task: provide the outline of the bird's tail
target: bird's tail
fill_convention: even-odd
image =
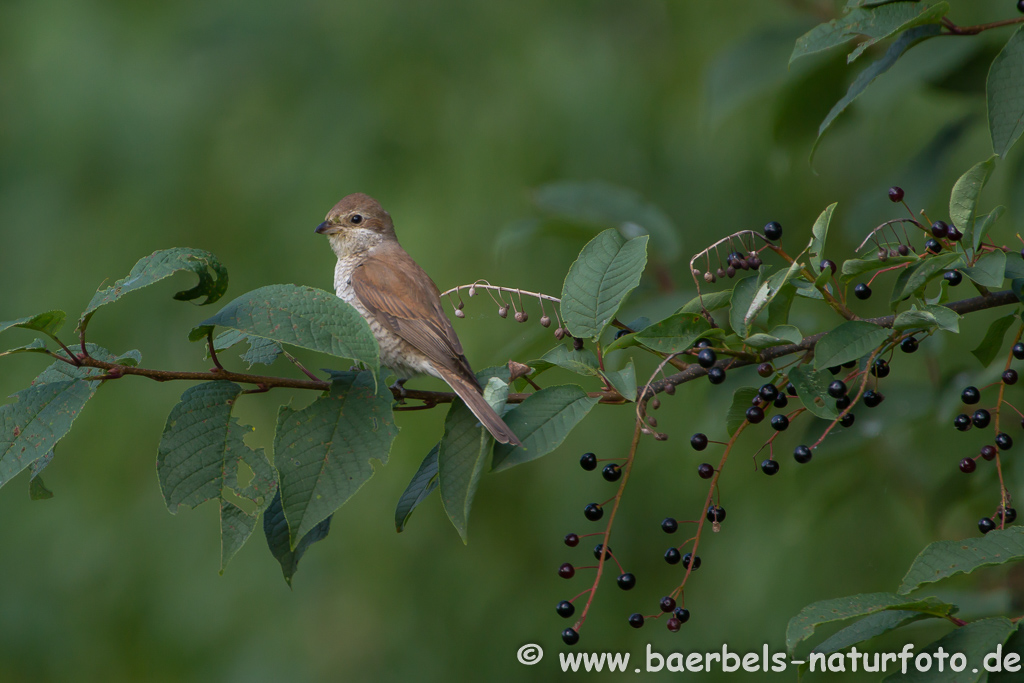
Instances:
[[[442,377],[465,403],[481,423],[499,443],[509,443],[515,446],[522,446],[521,442],[512,431],[484,398],[479,385],[474,383],[450,370],[441,370]]]

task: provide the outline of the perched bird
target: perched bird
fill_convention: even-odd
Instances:
[[[347,196],[335,205],[315,231],[328,237],[331,247],[338,258],[333,282],[337,296],[351,305],[367,320],[379,346],[381,363],[395,371],[401,383],[415,375],[426,374],[442,379],[451,387],[498,442],[521,445],[520,441],[483,397],[483,390],[463,353],[462,346],[441,304],[439,288],[398,243],[391,217],[376,200],[364,194],[356,193]]]

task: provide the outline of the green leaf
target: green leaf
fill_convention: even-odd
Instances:
[[[938,24],[933,23],[922,26],[918,26],[905,31],[888,49],[884,55],[859,73],[850,86],[846,94],[833,106],[819,126],[818,133],[811,152],[812,160],[819,143],[825,133],[839,116],[865,91],[875,79],[889,70],[905,52],[919,43],[940,34],[941,30]],[[867,41],[859,46],[854,54],[859,55],[861,50],[876,41]]]
[[[295,548],[300,539],[344,504],[374,473],[373,459],[386,465],[391,445],[398,431],[392,412],[392,393],[369,371],[356,372],[332,372],[331,389],[303,410],[294,410],[284,405],[279,409],[275,439],[275,465],[279,471],[282,502],[291,535],[291,548]]]
[[[976,218],[976,223],[973,240],[973,248],[977,251],[980,245],[995,224],[1002,216],[1006,210],[1005,206],[1000,205],[996,207],[986,215],[981,217],[979,222]]]
[[[228,327],[247,334],[362,362],[374,370],[379,368],[378,346],[366,320],[351,306],[332,293],[313,288],[293,285],[270,285],[248,292],[230,302],[216,314],[202,323],[190,336],[193,340],[204,337],[210,326]]]
[[[832,401],[828,395],[827,388],[832,376],[826,371],[815,371],[808,365],[800,365],[790,370],[787,377],[794,385],[802,402],[809,412],[821,418],[832,421],[839,416]]]
[[[200,305],[212,304],[222,297],[228,286],[228,273],[213,254],[202,250],[186,248],[174,248],[155,252],[139,260],[132,269],[127,277],[117,281],[110,287],[97,291],[83,313],[79,325],[80,330],[87,324],[97,309],[119,299],[126,294],[158,282],[180,271],[191,271],[199,277],[199,283],[191,289],[180,291],[174,295],[175,300],[191,301],[203,296],[207,297]]]
[[[540,372],[552,366],[557,366],[583,376],[597,376],[599,372],[599,365],[595,353],[587,348],[576,350],[567,346],[566,344],[560,343],[546,353],[537,361],[531,361],[530,365]]]
[[[786,344],[796,344],[803,340],[799,329],[791,325],[779,325],[771,330],[771,334],[759,333],[752,335],[742,342],[746,345],[757,349],[761,349]]]
[[[997,565],[1024,560],[1024,526],[1014,526],[1001,530],[994,530],[983,536],[959,541],[940,541],[932,543],[923,549],[915,559],[898,589],[899,594],[906,594],[926,584],[942,580],[960,573],[968,574],[980,567]]]
[[[972,683],[981,680],[986,674],[984,670],[975,665],[980,662],[999,645],[1006,641],[1016,628],[1016,624],[1003,617],[981,619],[968,623],[952,631],[922,650],[919,654],[936,654],[941,648],[947,657],[952,653],[962,654],[969,667],[960,672],[953,671],[948,665],[939,673],[934,666],[928,671],[921,671],[913,666],[908,667],[906,675],[899,671],[886,677],[884,681],[907,683],[915,682],[926,683]]]
[[[890,267],[904,263],[916,262],[919,259],[915,256],[897,256],[893,257],[888,257],[886,261],[881,261],[877,257],[866,259],[853,259],[845,261],[841,268],[840,283],[843,287],[854,278],[861,275],[874,272],[883,268]]]
[[[919,309],[915,306],[911,310],[902,312],[896,316],[893,325],[893,330],[927,329],[936,328],[955,333],[959,333],[959,321],[961,316],[954,311],[944,306],[934,305],[926,305]]]
[[[746,412],[752,405],[751,401],[758,393],[758,389],[750,387],[742,387],[734,391],[732,402],[727,413],[727,432],[731,437],[746,420]]]
[[[332,517],[329,516],[314,527],[300,540],[293,550],[290,543],[289,527],[283,511],[280,491],[278,491],[270,505],[264,513],[264,532],[270,551],[281,566],[284,577],[290,587],[300,560],[310,545],[326,538],[329,532]]]
[[[956,252],[947,252],[921,259],[916,263],[902,270],[894,286],[890,301],[894,305],[911,295],[932,279],[940,276],[944,271],[958,267],[962,264],[963,258],[961,254]]]
[[[793,284],[789,283],[782,287],[769,304],[768,309],[767,325],[769,329],[788,324],[790,310],[797,290]]]
[[[1011,280],[1024,278],[1024,258],[1021,258],[1017,253],[1007,257],[1006,269],[1004,273],[1004,277]]]
[[[26,352],[42,353],[46,354],[48,351],[45,342],[41,339],[37,338],[28,344],[10,349],[0,353],[0,357]]]
[[[987,77],[986,88],[989,126],[994,153],[1003,158],[1024,130],[1024,71],[1021,67],[1024,62],[1024,26],[1013,33],[1003,48],[993,61]]]
[[[965,275],[978,284],[985,287],[994,288],[1001,287],[1004,281],[1007,259],[1005,252],[997,250],[983,255],[976,262],[974,266],[965,267],[960,269]]]
[[[618,228],[625,238],[632,238],[642,234],[650,235],[660,257],[669,263],[679,257],[681,250],[679,231],[671,219],[658,207],[645,199],[635,191],[599,181],[560,181],[539,187],[533,194],[534,204],[549,217],[606,228]]]
[[[746,314],[753,302],[755,296],[761,284],[759,275],[752,275],[738,281],[733,289],[730,305],[729,318],[731,328],[740,338],[744,338],[748,335],[749,326],[745,319]]]
[[[436,444],[426,456],[412,479],[401,496],[396,507],[395,518],[396,531],[402,532],[410,519],[413,512],[439,485],[438,468],[438,456],[440,444]]]
[[[168,510],[174,515],[181,504],[193,508],[210,499],[218,499],[221,513],[222,549],[221,572],[253,532],[260,512],[270,503],[277,488],[277,482],[273,470],[262,449],[253,450],[244,443],[244,437],[253,431],[252,427],[240,424],[230,413],[242,387],[231,382],[215,381],[194,386],[185,391],[180,401],[170,412],[158,449],[157,472]],[[239,467],[242,462],[253,472],[251,483],[243,488],[239,481]],[[232,502],[231,495],[246,499],[255,505],[256,512],[246,512]]]
[[[821,370],[861,358],[869,354],[884,343],[891,334],[890,330],[865,321],[847,321],[829,332],[815,346],[815,369]]]
[[[497,444],[494,450],[492,471],[500,471],[539,458],[555,450],[572,430],[589,412],[599,402],[599,398],[592,398],[578,385],[560,385],[545,388],[530,395],[518,406],[508,412],[504,417],[505,422],[524,445],[519,448],[510,444]]]
[[[866,8],[862,7],[853,8],[847,15],[819,25],[798,39],[790,58],[790,63],[801,57],[828,49],[845,43],[860,35],[868,36],[866,40],[847,57],[850,63],[869,46],[896,33],[924,24],[937,24],[949,10],[948,3],[942,2],[930,7],[917,2],[902,2]]]
[[[637,394],[637,384],[633,360],[630,358],[625,366],[620,370],[606,370],[601,373],[611,386],[629,401],[635,401]]]
[[[810,258],[815,259],[822,257],[826,242],[831,219],[837,203],[833,203],[826,208],[819,216],[816,220],[812,228],[812,237],[807,247],[807,251]]]
[[[455,401],[446,417],[444,434],[439,445],[438,458],[438,473],[441,499],[445,510],[464,543],[468,543],[468,519],[480,478],[487,469],[490,463],[494,440],[487,430],[481,428],[478,420],[462,401]],[[509,388],[499,377],[491,377],[484,388],[484,398],[500,415],[504,407]]]
[[[678,310],[677,313],[699,313],[703,310],[710,312],[726,307],[729,303],[732,295],[732,290],[730,289],[700,295],[695,297]]]
[[[53,310],[32,316],[30,316],[8,321],[0,322],[0,333],[15,327],[25,329],[41,332],[53,338],[63,325],[67,314],[60,310]]]
[[[597,339],[613,318],[627,295],[639,284],[647,259],[647,236],[641,236],[627,241],[617,230],[609,229],[599,234],[584,247],[576,261],[571,266],[564,282],[561,300],[561,313],[566,326],[574,337]]]
[[[975,165],[960,177],[954,186],[950,199],[950,218],[956,226],[963,234],[962,244],[974,244],[973,235],[978,201],[981,191],[991,175],[995,164],[995,156]]]
[[[971,353],[986,367],[993,361],[1003,343],[1003,339],[1006,332],[1017,319],[1017,315],[1011,314],[996,319],[990,325],[982,341]]]
[[[242,360],[246,362],[250,368],[255,364],[271,365],[283,352],[281,345],[274,341],[251,335],[246,334],[234,329],[229,329],[216,336],[214,340],[214,349],[219,352],[226,350],[242,342],[246,342],[249,346],[248,350],[241,355]]]
[[[31,501],[52,499],[55,495],[46,487],[40,475],[43,470],[47,467],[54,457],[54,451],[52,450],[42,457],[34,461],[29,468],[30,472],[29,491]]]
[[[870,593],[820,601],[805,607],[789,621],[786,634],[787,649],[792,654],[797,645],[811,636],[817,626],[856,617],[868,615],[887,610],[910,611],[942,617],[954,614],[957,610],[956,606],[939,601],[935,598],[926,598],[919,600],[912,600],[904,596],[890,593]]]
[[[683,352],[691,348],[696,341],[711,328],[708,321],[700,315],[695,313],[677,313],[653,324],[634,335],[637,341],[652,350],[667,354]]]
[[[900,610],[884,610],[865,617],[835,633],[830,637],[813,648],[812,652],[828,654],[839,651],[895,629],[923,619],[934,618],[936,616],[919,612]]]
[[[795,261],[789,268],[775,273],[763,281],[753,298],[751,304],[744,317],[744,322],[749,326],[761,311],[773,301],[794,276],[799,274],[801,267],[799,262]]]

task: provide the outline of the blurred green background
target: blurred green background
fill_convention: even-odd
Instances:
[[[839,53],[786,69],[791,41],[823,18],[796,2],[728,3],[590,0],[494,2],[130,2],[7,0],[0,9],[0,321],[59,307],[75,318],[99,284],[124,276],[139,257],[161,248],[186,245],[215,252],[231,271],[229,298],[265,284],[294,282],[330,289],[334,256],[313,229],[337,200],[355,190],[375,195],[392,214],[402,243],[443,288],[479,279],[555,294],[589,232],[556,228],[532,239],[502,230],[536,214],[529,192],[543,183],[567,179],[601,180],[637,190],[673,218],[684,245],[682,258],[666,265],[677,289],[666,294],[645,280],[620,318],[667,312],[693,294],[685,263],[691,255],[722,235],[778,219],[794,245],[802,244],[822,207],[839,200],[829,249],[841,261],[878,220],[896,216],[884,189],[901,183],[911,205],[945,219],[949,188],[962,171],[991,152],[984,123],[984,62],[1007,36],[1006,30],[971,39],[935,40],[912,53],[838,122],[809,167],[807,158],[818,124],[855,74]],[[0,492],[0,681],[241,681],[542,680],[556,677],[562,622],[553,606],[589,586],[589,571],[566,583],[554,573],[561,561],[588,564],[592,543],[566,549],[561,536],[604,528],[583,519],[584,504],[611,496],[614,487],[576,464],[581,451],[621,458],[631,435],[632,410],[600,405],[554,455],[482,481],[465,547],[433,496],[399,536],[392,525],[395,501],[442,429],[441,410],[404,413],[391,461],[335,517],[330,537],[308,553],[290,591],[259,530],[221,577],[215,505],[168,515],[155,477],[155,451],[166,415],[185,387],[131,378],[104,386],[61,445],[45,479],[56,498],[30,503],[25,474]],[[798,429],[780,439],[782,473],[768,480],[752,464],[760,440],[746,437],[721,482],[729,522],[701,543],[703,566],[687,587],[692,620],[676,635],[656,621],[636,632],[625,623],[631,611],[652,612],[680,575],[660,558],[669,541],[657,526],[663,517],[693,518],[707,489],[694,470],[705,458],[686,445],[696,429],[720,439],[732,387],[760,383],[751,371],[716,389],[702,381],[682,388],[657,414],[668,442],[643,441],[611,545],[639,582],[630,594],[603,584],[577,650],[662,651],[782,649],[785,624],[805,603],[851,593],[894,590],[913,556],[932,539],[968,537],[999,502],[993,467],[964,478],[955,465],[982,437],[956,434],[949,425],[963,384],[986,381],[969,353],[996,312],[965,321],[963,339],[929,339],[918,354],[895,361],[884,411],[860,415],[855,428],[826,442],[812,464],[797,469],[787,453],[805,439]],[[179,277],[101,311],[90,326],[91,339],[118,352],[137,347],[150,368],[204,369],[210,364],[185,333],[212,311],[170,300]],[[535,358],[554,343],[549,330],[496,318],[491,304],[474,299],[456,327],[475,367]],[[993,570],[952,586],[968,616],[1014,609],[1006,571]],[[998,168],[983,203],[1011,205],[996,240],[1023,226],[1022,144]],[[257,429],[251,443],[270,447],[277,404],[313,398],[279,391],[243,400],[235,413]],[[45,366],[42,357],[16,356],[2,360],[0,391],[13,394]],[[959,24],[1013,16],[1013,2],[952,4]],[[516,649],[527,641],[543,644],[549,656],[531,669],[515,663]],[[836,323],[808,305],[793,314],[805,333]],[[1012,493],[1023,494],[1020,468],[1011,459],[1006,470]],[[944,631],[932,625],[913,632],[925,642]],[[867,314],[883,314],[883,301],[858,305]],[[306,355],[313,368],[338,361]],[[31,339],[13,330],[8,346]]]

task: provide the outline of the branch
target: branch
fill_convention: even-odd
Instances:
[[[949,19],[944,17],[942,20],[943,25],[950,31],[949,35],[975,35],[988,30],[1016,24],[1024,23],[1024,17],[1003,20],[990,23],[971,26],[958,26]]]

